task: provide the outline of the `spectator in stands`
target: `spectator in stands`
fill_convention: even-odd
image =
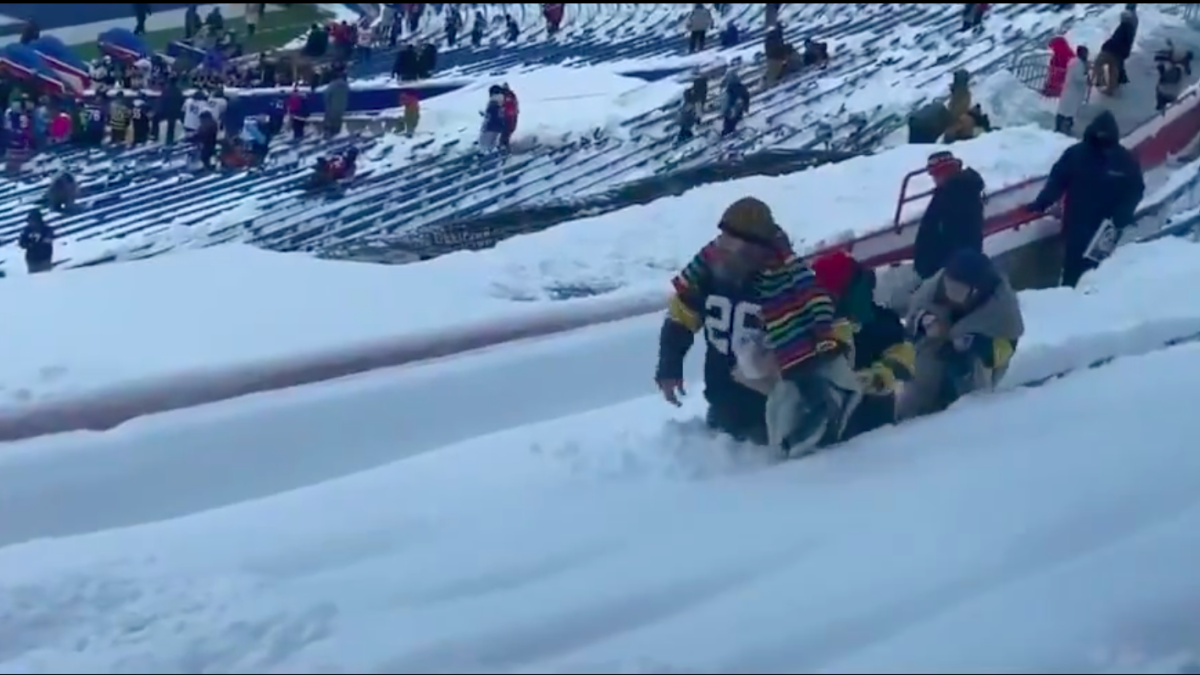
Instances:
[[[953,72],[953,78],[950,88],[950,94],[946,106],[950,114],[950,124],[944,135],[944,142],[950,143],[960,140],[966,140],[975,137],[975,121],[971,114],[972,102],[972,97],[970,89],[970,73],[964,69],[959,69]]]
[[[783,3],[766,3],[765,12],[765,27],[769,29],[776,25],[778,23],[780,10]]]
[[[677,142],[684,143],[692,140],[695,136],[695,127],[700,121],[699,103],[695,99],[693,89],[685,90],[681,106],[678,114],[679,130],[677,137]]]
[[[151,13],[151,3],[132,3],[136,22],[133,32],[136,35],[142,35],[146,33],[145,21]]]
[[[1062,231],[1064,251],[1062,285],[1074,287],[1085,272],[1096,267],[1096,263],[1085,256],[1093,238],[1107,219],[1120,231],[1134,224],[1134,213],[1144,194],[1145,184],[1141,168],[1134,154],[1120,143],[1120,132],[1115,118],[1110,111],[1102,111],[1088,126],[1081,141],[1066,149],[1054,165],[1039,195],[1027,208],[1032,213],[1042,213],[1059,200],[1063,200]]]
[[[185,11],[184,22],[184,40],[192,40],[200,33],[203,23],[199,15],[197,5],[191,3]]]
[[[1193,59],[1193,53],[1176,47],[1169,40],[1167,48],[1156,53],[1155,58],[1158,75],[1158,81],[1156,87],[1156,104],[1157,110],[1161,111],[1176,101],[1184,88],[1185,77],[1191,75],[1191,63]]]
[[[1051,54],[1045,79],[1042,89],[1042,95],[1049,98],[1058,98],[1062,93],[1066,76],[1066,70],[1075,59],[1075,53],[1064,36],[1060,35],[1049,40],[1048,47]]]
[[[212,169],[212,162],[217,153],[218,141],[218,125],[210,110],[204,109],[199,116],[199,125],[195,132],[189,135],[188,140],[195,145],[195,163],[202,169]]]
[[[290,122],[293,140],[298,141],[303,138],[306,126],[308,113],[307,108],[307,103],[308,97],[299,91],[298,86],[294,86],[285,103],[287,115]]]
[[[824,68],[828,66],[829,60],[828,46],[826,42],[821,41],[817,41],[811,38],[805,38],[804,49],[802,56],[802,65],[805,67],[817,67]]]
[[[140,96],[132,102],[130,122],[131,130],[128,138],[131,145],[146,144],[149,140],[151,124],[153,120],[152,109],[148,107],[146,101]]]
[[[984,196],[985,186],[982,177],[973,169],[964,167],[962,161],[945,149],[931,154],[927,161],[927,170],[935,185],[930,201],[921,219],[914,245],[914,270],[920,279],[925,280],[939,272],[955,252],[964,249],[983,252]]]
[[[327,27],[314,23],[310,28],[306,38],[304,47],[302,49],[302,54],[310,59],[318,59],[324,57],[328,50],[329,46],[330,36]]]
[[[478,141],[481,150],[489,153],[495,151],[499,142],[501,135],[507,127],[503,109],[504,99],[503,89],[498,85],[493,85],[489,90],[489,98],[483,114],[483,120]]]
[[[33,274],[49,271],[53,268],[54,238],[53,229],[46,223],[40,210],[35,209],[29,212],[26,225],[20,235],[18,245],[24,252],[28,273]]]
[[[166,143],[174,144],[176,135],[176,126],[183,121],[184,96],[177,79],[173,77],[168,80],[161,93],[159,100],[159,111],[158,118],[166,125],[165,134]]]
[[[1055,119],[1055,130],[1066,135],[1073,135],[1074,122],[1087,96],[1090,86],[1089,77],[1088,50],[1086,46],[1081,45],[1076,48],[1075,58],[1067,65]]]
[[[486,18],[481,10],[476,10],[470,35],[470,40],[473,47],[478,49],[481,45],[486,31],[487,25]]]
[[[783,34],[783,26],[776,22],[768,31],[764,39],[764,54],[766,62],[763,85],[765,89],[775,86],[782,78],[793,48],[785,42]]]
[[[723,85],[721,112],[723,121],[722,136],[728,136],[734,133],[745,114],[749,113],[750,99],[750,94],[748,89],[741,80],[738,74],[734,69],[730,68],[726,72]]]
[[[981,31],[983,28],[983,19],[989,6],[989,3],[965,3],[962,15],[962,31]]]
[[[519,38],[521,30],[520,27],[515,18],[508,14],[506,14],[504,18],[505,28],[505,36],[507,41],[511,43],[516,42]]]
[[[417,71],[418,67],[417,63],[418,57],[415,46],[410,43],[405,43],[397,52],[393,65],[392,74],[403,82],[412,81],[417,78]]]
[[[38,40],[40,37],[40,28],[36,22],[32,20],[30,20],[25,23],[20,35],[20,44],[27,45]]]
[[[248,37],[254,36],[257,30],[257,26],[261,18],[261,14],[264,8],[263,3],[245,3],[244,19]]]
[[[115,145],[125,144],[129,127],[131,112],[128,100],[122,91],[118,90],[110,104],[108,114],[110,134],[110,142]]]
[[[413,34],[418,31],[425,7],[424,3],[407,3],[405,14],[406,26],[409,34]]]
[[[463,24],[462,14],[456,6],[447,6],[445,16],[443,22],[443,31],[445,35],[447,46],[451,48],[456,47],[458,36],[461,31]]]
[[[501,84],[502,100],[502,110],[505,124],[504,129],[499,140],[500,147],[506,151],[510,149],[510,145],[512,136],[515,132],[519,119],[519,104],[515,93],[507,83]]]
[[[436,68],[438,56],[438,50],[435,44],[421,39],[415,50],[415,70],[417,79],[427,79],[431,77]]]
[[[705,46],[707,33],[713,26],[713,18],[710,10],[701,3],[695,3],[687,19],[687,28],[689,35],[688,49],[689,53],[695,53],[704,50]]]
[[[205,27],[211,35],[217,35],[223,33],[225,29],[225,25],[224,18],[220,10],[220,5],[213,5],[213,8],[205,18]]]
[[[52,210],[60,212],[70,212],[75,210],[75,205],[78,194],[78,186],[71,172],[64,170],[55,176],[48,188],[45,197],[46,205]]]
[[[703,72],[697,72],[690,87],[691,101],[696,105],[698,113],[703,113],[708,97],[708,81]]]
[[[564,16],[564,11],[565,5],[562,3],[543,3],[543,16],[546,22],[546,27],[548,36],[553,37],[559,32]]]
[[[1115,94],[1120,85],[1127,83],[1128,79],[1125,69],[1125,63],[1131,54],[1136,39],[1137,23],[1136,14],[1127,10],[1122,12],[1119,24],[1112,34],[1103,44],[1095,65],[1096,69],[1095,80],[1103,93],[1110,96]]]
[[[401,91],[400,102],[403,109],[402,124],[402,131],[407,137],[412,138],[419,124],[420,118],[420,101],[418,95],[414,92],[410,90]]]
[[[340,72],[333,81],[327,85],[324,95],[325,101],[324,131],[327,136],[332,136],[340,133],[343,127],[343,120],[348,107],[349,87],[345,74]]]
[[[735,22],[730,21],[722,31],[719,37],[719,43],[721,48],[731,48],[739,44],[740,36],[739,30]]]

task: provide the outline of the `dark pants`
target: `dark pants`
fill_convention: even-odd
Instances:
[[[1069,136],[1073,135],[1074,118],[1061,115],[1056,115],[1055,120],[1055,131]]]
[[[33,274],[51,271],[53,267],[53,263],[51,259],[38,259],[26,258],[27,270],[29,274]]]
[[[706,419],[707,425],[713,430],[725,433],[740,441],[766,445],[768,441],[766,422],[766,397],[751,390],[746,390],[718,398],[705,395],[710,399]]]
[[[1064,248],[1062,282],[1063,286],[1076,287],[1080,279],[1085,273],[1096,268],[1098,264],[1083,257],[1088,241],[1081,245],[1068,241]]]
[[[691,31],[689,37],[689,53],[693,53],[701,51],[705,48],[706,38],[706,31]]]
[[[844,441],[861,434],[895,423],[896,419],[896,402],[894,394],[880,396],[874,395],[864,396],[847,423],[842,439]]]

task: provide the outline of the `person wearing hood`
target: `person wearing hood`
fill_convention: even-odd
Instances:
[[[928,157],[927,170],[935,185],[928,205],[920,221],[914,244],[913,269],[921,280],[926,280],[936,275],[956,251],[963,249],[982,251],[983,243],[984,203],[985,184],[978,172],[966,166],[949,151],[938,151]]]
[[[20,235],[18,245],[24,252],[28,272],[32,274],[49,271],[53,267],[54,235],[53,229],[47,224],[39,210],[34,210],[29,212],[26,225]]]
[[[812,261],[812,268],[818,282],[835,299],[837,316],[850,320],[854,328],[854,369],[862,389],[862,399],[849,418],[840,441],[896,422],[896,396],[902,382],[912,381],[915,371],[915,352],[898,313],[874,302],[877,279],[874,270],[862,264],[845,251],[833,251]]]
[[[943,410],[964,395],[993,388],[1003,377],[1024,331],[1023,318],[1018,297],[1008,281],[985,254],[965,248],[955,253],[940,272],[923,283],[912,297],[906,323],[911,332],[916,354],[912,380],[906,384],[898,402],[898,417],[902,420]]]
[[[1087,126],[1082,140],[1066,149],[1055,163],[1039,195],[1026,209],[1041,214],[1061,199],[1063,203],[1062,234],[1064,247],[1062,285],[1074,287],[1084,273],[1096,267],[1096,263],[1086,258],[1085,254],[1094,236],[1106,220],[1110,220],[1119,232],[1133,224],[1135,211],[1144,194],[1145,186],[1142,170],[1135,156],[1121,144],[1118,124],[1110,112],[1104,110]]]
[[[1051,39],[1048,44],[1051,55],[1048,67],[1047,76],[1042,89],[1042,95],[1048,98],[1058,98],[1063,92],[1067,69],[1075,55],[1068,42],[1064,36],[1060,35]]]
[[[746,196],[732,203],[722,214],[715,238],[703,247],[672,281],[674,291],[660,333],[656,383],[665,400],[677,407],[684,392],[683,363],[696,333],[703,332],[707,347],[704,365],[704,396],[708,404],[707,423],[710,428],[745,441],[772,445],[787,457],[807,454],[832,430],[840,431],[840,423],[858,395],[859,386],[847,357],[853,348],[852,327],[836,318],[834,301],[818,283],[811,268],[793,252],[791,244],[766,202]]]
[[[721,103],[721,113],[723,121],[722,136],[728,136],[735,132],[742,119],[749,111],[751,97],[748,89],[741,80],[736,71],[731,68],[725,73]]]

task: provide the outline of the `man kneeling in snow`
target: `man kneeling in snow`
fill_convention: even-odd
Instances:
[[[911,299],[907,325],[914,336],[916,360],[913,380],[907,384],[899,400],[898,418],[903,419],[941,411],[969,392],[990,389],[998,383],[1006,371],[1024,327],[1018,297],[1009,283],[984,253],[964,248],[953,255],[942,270],[921,285]]]

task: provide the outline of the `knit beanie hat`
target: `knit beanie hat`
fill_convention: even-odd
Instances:
[[[844,251],[838,250],[826,254],[819,257],[812,262],[811,267],[820,285],[836,297],[841,297],[855,280],[859,273],[860,265],[853,257]]]
[[[718,227],[721,231],[738,238],[772,248],[780,249],[789,246],[786,234],[774,219],[771,209],[765,202],[753,197],[744,197],[734,202],[724,211]]]
[[[932,153],[927,160],[927,172],[935,178],[941,178],[954,174],[962,168],[962,161],[954,156],[950,151],[943,150]]]

